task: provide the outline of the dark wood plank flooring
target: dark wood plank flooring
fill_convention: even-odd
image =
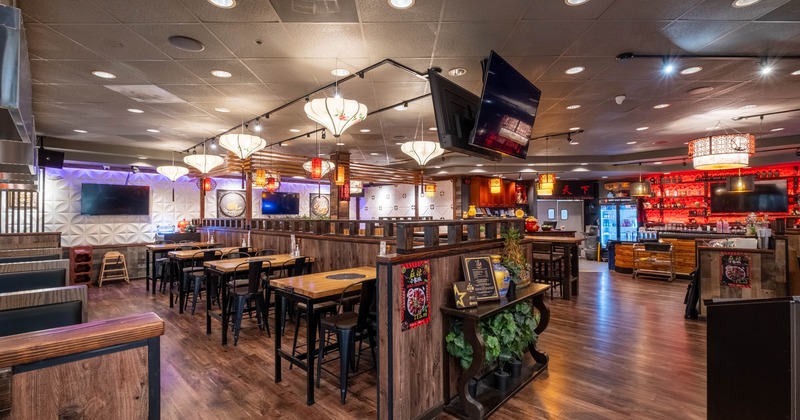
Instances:
[[[493,417],[500,419],[542,418],[553,419],[617,419],[706,418],[706,326],[705,322],[684,320],[682,302],[687,283],[644,279],[632,280],[630,276],[604,272],[581,272],[581,296],[571,301],[545,299],[552,312],[551,324],[540,340],[539,348],[551,356],[549,370],[520,392]],[[180,314],[168,307],[168,297],[159,293],[155,297],[144,292],[144,281],[133,281],[130,286],[123,283],[108,283],[101,288],[90,288],[90,320],[103,319],[137,312],[154,311],[166,321],[166,332],[162,340],[162,419],[198,418],[209,419],[270,418],[293,419],[375,419],[376,398],[374,370],[351,379],[346,406],[339,405],[337,379],[324,373],[314,406],[305,406],[305,376],[301,370],[284,370],[282,383],[275,384],[273,378],[273,340],[257,329],[254,321],[245,320],[238,346],[220,344],[220,323],[213,320],[213,335],[205,335],[204,305],[199,304],[195,315]],[[293,332],[293,325],[287,324],[287,333]],[[289,336],[284,347],[291,345]]]

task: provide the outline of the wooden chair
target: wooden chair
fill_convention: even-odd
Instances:
[[[130,285],[127,268],[124,255],[116,251],[105,252],[102,262],[101,271],[98,280],[98,287],[102,287],[102,283],[105,281],[123,280]]]
[[[534,242],[531,244],[532,250],[532,279],[537,282],[550,284],[551,300],[553,297],[553,290],[556,286],[560,287],[563,295],[563,269],[564,259],[562,254],[554,252],[553,244],[548,243]]]
[[[268,326],[267,316],[268,310],[263,294],[265,281],[262,279],[261,274],[263,270],[262,261],[255,261],[251,262],[245,262],[237,265],[234,272],[239,272],[240,268],[248,267],[246,281],[242,282],[235,280],[228,282],[227,309],[226,314],[229,319],[233,313],[234,346],[237,345],[242,322],[245,304],[249,309],[251,303],[255,302],[257,320],[259,329],[265,329],[268,336],[271,336]],[[226,318],[223,322],[223,336],[227,334],[227,330],[230,320]],[[269,276],[267,275],[266,283],[269,281]]]
[[[320,337],[325,337],[325,333],[333,333],[337,336],[340,366],[339,380],[340,394],[340,403],[345,404],[347,389],[347,380],[355,358],[355,343],[357,336],[366,332],[372,352],[373,360],[377,360],[375,356],[375,331],[369,317],[375,302],[375,289],[376,279],[351,284],[342,293],[337,305],[336,315],[319,318],[319,327]],[[360,295],[357,312],[340,312],[348,295],[355,291],[356,287],[360,287]],[[316,385],[319,389],[320,378],[325,350],[325,340],[321,339],[318,357]]]

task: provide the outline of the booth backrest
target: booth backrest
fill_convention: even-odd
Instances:
[[[0,293],[0,336],[5,336],[82,323],[87,321],[87,285],[61,287],[6,293]]]
[[[25,262],[40,261],[53,260],[57,260],[61,258],[61,254],[54,254],[50,255],[44,255],[22,256],[0,257],[0,264],[8,263]]]
[[[65,267],[58,269],[54,269],[24,272],[0,273],[0,293],[4,293],[58,287],[63,287],[67,285],[67,275]]]

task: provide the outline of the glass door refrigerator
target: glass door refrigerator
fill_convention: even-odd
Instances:
[[[608,203],[600,205],[600,219],[601,223],[600,230],[600,234],[601,248],[606,249],[608,241],[636,241],[638,228],[638,214],[636,204],[629,202],[624,203]]]

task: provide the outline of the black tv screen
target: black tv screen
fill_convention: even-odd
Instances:
[[[740,193],[727,191],[725,183],[719,183],[711,184],[711,192],[710,209],[712,213],[748,213],[752,212],[781,213],[788,212],[788,193],[786,180],[765,180],[756,182],[754,191]]]
[[[429,70],[428,74],[430,83],[433,106],[440,146],[444,149],[461,153],[476,157],[498,161],[501,160],[501,154],[469,144],[475,124],[475,118],[480,102],[479,97],[449,80],[434,70]]]
[[[267,215],[280,215],[299,214],[300,198],[299,193],[288,193],[276,192],[272,193],[268,192],[262,192],[262,200],[261,213]]]
[[[492,51],[486,67],[483,92],[470,144],[507,155],[523,159],[527,157],[529,142],[541,95],[541,91],[495,52]]]
[[[137,186],[83,183],[81,187],[81,215],[149,215],[150,203],[150,191],[149,186]]]

